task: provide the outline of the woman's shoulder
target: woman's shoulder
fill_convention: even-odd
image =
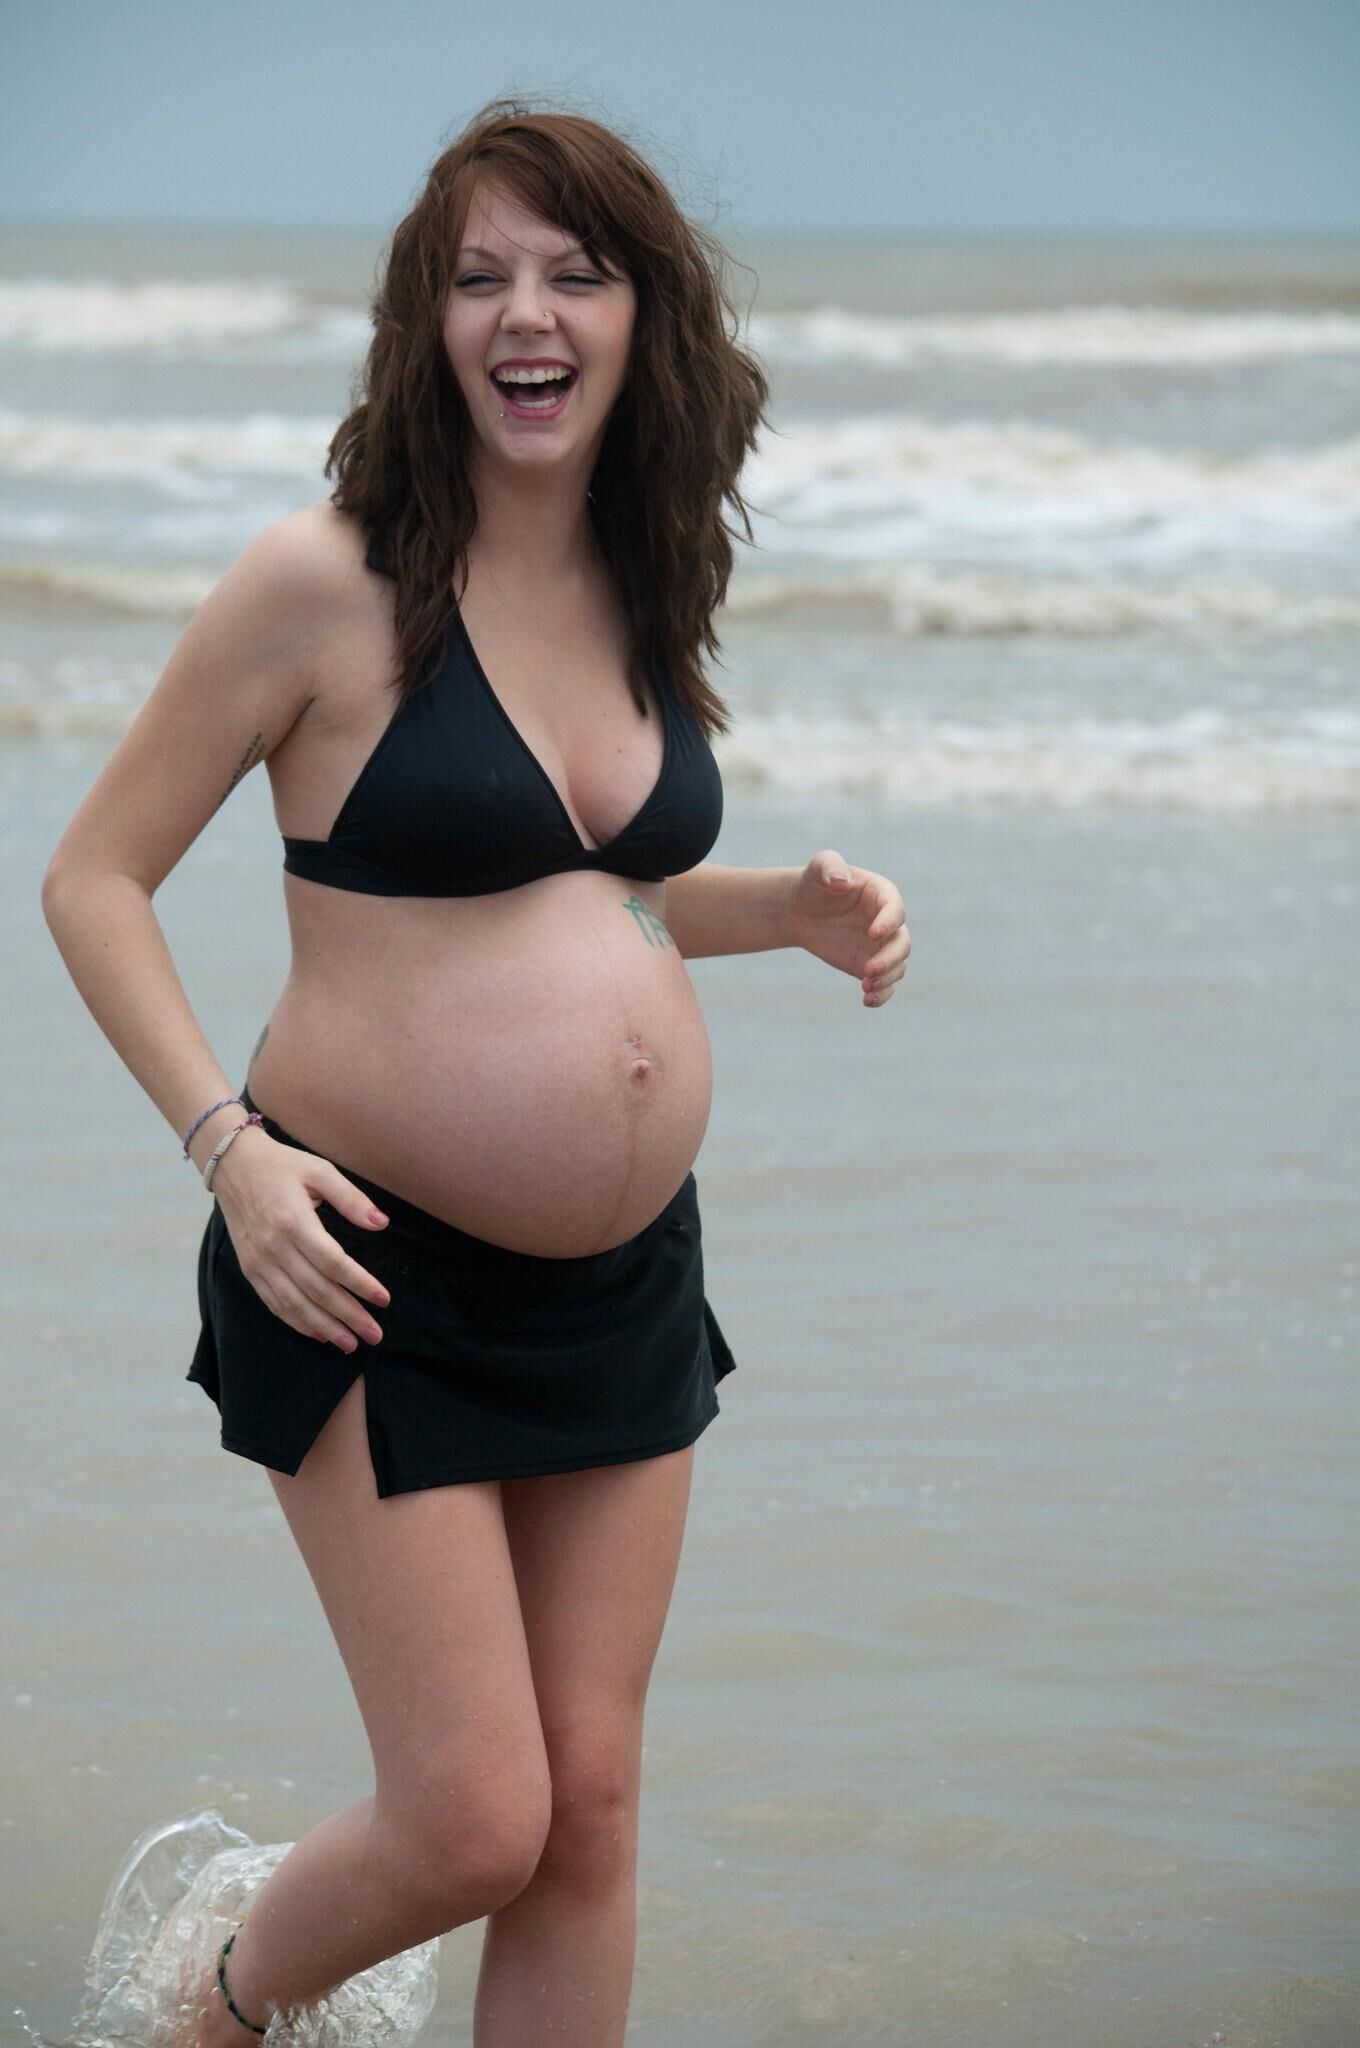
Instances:
[[[287,590],[300,605],[317,604],[328,612],[338,603],[370,594],[364,573],[369,536],[354,515],[340,510],[328,499],[320,499],[281,516],[259,531],[249,549],[262,573],[281,590]]]
[[[220,603],[231,585],[236,616],[248,621],[248,635],[275,659],[287,658],[303,698],[298,723],[309,729],[345,701],[344,679],[360,660],[382,663],[392,633],[390,603],[384,604],[385,588],[365,567],[370,537],[360,521],[323,498],[282,515],[258,530],[213,598]]]

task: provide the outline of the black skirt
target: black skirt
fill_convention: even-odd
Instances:
[[[365,1304],[384,1336],[350,1353],[293,1329],[269,1309],[243,1274],[216,1200],[200,1246],[197,1279],[201,1329],[188,1375],[219,1406],[222,1448],[294,1475],[338,1401],[363,1371],[369,1447],[379,1497],[450,1483],[561,1472],[645,1458],[688,1446],[720,1411],[715,1384],[736,1364],[705,1297],[697,1185],[691,1172],[659,1215],[627,1242],[598,1254],[554,1259],[507,1249],[465,1232],[335,1161],[390,1219],[385,1228],[365,1229],[322,1200],[315,1211],[324,1227],[391,1294],[388,1306]],[[263,1128],[281,1143],[310,1149],[266,1115]]]

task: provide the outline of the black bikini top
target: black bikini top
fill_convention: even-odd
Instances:
[[[494,893],[561,872],[590,869],[656,883],[699,864],[717,841],[724,795],[718,765],[688,705],[678,697],[657,663],[652,671],[664,726],[664,752],[659,778],[639,811],[615,838],[596,848],[582,841],[555,786],[508,716],[484,673],[455,603],[442,664],[433,679],[399,704],[346,797],[327,840],[283,836],[285,870],[331,887],[376,895],[456,897]],[[371,570],[390,575],[376,534],[365,557]]]

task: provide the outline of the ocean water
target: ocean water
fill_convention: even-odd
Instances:
[[[1154,803],[1203,810],[1347,808],[1360,803],[1360,725],[1355,666],[1360,591],[1360,242],[1101,242],[920,245],[734,244],[733,282],[745,331],[773,377],[773,424],[746,472],[757,545],[741,548],[727,618],[755,627],[729,680],[742,717],[722,764],[740,787],[928,802]],[[0,732],[118,731],[153,682],[169,635],[263,521],[325,492],[320,465],[363,351],[373,238],[140,234],[88,236],[12,228],[0,246],[0,576],[9,622],[0,679]]]
[[[789,865],[828,845],[901,884],[915,942],[906,981],[878,1013],[846,978],[791,952],[692,964],[715,1044],[716,1105],[699,1166],[710,1297],[740,1362],[699,1450],[685,1556],[649,1699],[634,2040],[663,2047],[1345,2048],[1360,2037],[1355,1456],[1360,1348],[1356,922],[1360,895],[1360,242],[737,244],[750,337],[771,370],[773,425],[746,478],[759,517],[722,622],[728,811],[715,859]],[[186,1383],[203,1194],[66,979],[37,904],[44,860],[199,599],[260,523],[325,491],[319,462],[362,351],[374,238],[8,232],[0,243],[0,806],[7,887],[6,1309],[0,1360],[10,1441],[4,1680],[12,1762],[0,1800],[0,2043],[66,2039],[104,1889],[127,1842],[151,1821],[211,1804],[262,1842],[289,1839],[367,1787],[365,1744],[326,1627],[262,1472],[219,1451],[210,1406]],[[248,777],[156,900],[196,1015],[237,1076],[287,967],[277,837],[264,776]],[[446,1936],[436,2040],[466,2043],[479,1929]]]

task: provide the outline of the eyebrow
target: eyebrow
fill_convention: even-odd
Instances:
[[[484,248],[479,245],[466,245],[458,253],[460,258],[473,255],[480,256],[492,261],[499,260],[495,252]],[[586,255],[586,251],[583,244],[574,241],[564,249],[545,259],[551,262],[562,260],[567,256],[577,254]]]

